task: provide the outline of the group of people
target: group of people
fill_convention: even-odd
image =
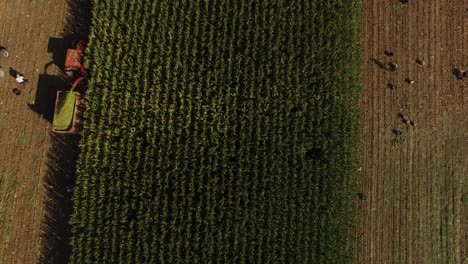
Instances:
[[[416,122],[403,113],[400,112],[398,115],[403,122],[407,125],[409,125],[414,127],[418,124]],[[397,65],[397,64],[392,62],[390,63],[386,63],[389,65],[388,70],[388,71],[392,72],[396,70],[398,66]],[[406,77],[405,82],[411,85],[412,85],[416,82],[412,79]],[[416,59],[416,63],[422,66],[424,66],[426,62],[420,59]],[[392,129],[393,133],[399,136],[403,133],[401,131],[397,129]],[[394,53],[386,50],[384,53],[386,56],[391,57],[395,54]],[[396,83],[395,85],[392,81],[388,86],[392,89],[396,88]]]

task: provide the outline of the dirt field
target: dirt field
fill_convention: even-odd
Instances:
[[[39,1],[35,0],[5,0],[0,2],[0,45],[9,49],[10,57],[6,59],[0,58],[0,64],[6,74],[5,79],[0,82],[0,258],[0,264],[22,263],[37,263],[40,254],[42,223],[44,212],[44,197],[45,190],[43,180],[48,170],[48,155],[51,139],[49,133],[51,124],[45,119],[50,118],[49,113],[38,114],[27,105],[34,102],[41,110],[51,110],[44,98],[49,98],[51,87],[62,85],[60,79],[56,76],[57,66],[52,64],[45,70],[46,63],[53,62],[52,54],[47,51],[55,51],[59,48],[63,48],[56,41],[49,44],[50,37],[60,37],[66,13],[64,0]],[[10,67],[26,76],[31,82],[23,86],[17,84],[9,74]],[[11,91],[15,88],[19,88],[21,95],[16,95]],[[55,60],[61,58],[56,56]]]
[[[363,0],[363,18],[364,78],[361,125],[362,132],[360,188],[368,199],[359,201],[359,215],[357,255],[358,263],[467,263],[467,192],[468,106],[468,78],[459,81],[452,72],[457,68],[468,69],[468,2],[464,0],[411,0],[405,6],[398,1]],[[407,116],[417,122],[417,127],[406,126],[397,115],[401,111],[405,111]],[[379,67],[379,63],[394,62],[399,66],[393,73]],[[403,133],[398,138],[391,129],[398,129]],[[405,77],[414,80],[414,84],[405,83]],[[394,53],[391,57],[384,54],[385,49]],[[390,89],[387,83],[394,83],[398,88]],[[419,65],[415,59],[423,60],[425,65]],[[463,190],[465,197],[463,206]]]

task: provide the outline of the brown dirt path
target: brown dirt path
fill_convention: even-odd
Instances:
[[[35,101],[38,90],[57,84],[52,78],[43,78],[44,66],[52,60],[48,50],[49,37],[59,37],[62,29],[65,13],[65,0],[33,0],[9,1],[0,1],[0,45],[8,48],[11,56],[6,59],[0,59],[0,64],[6,72],[6,77],[0,84],[0,263],[10,264],[17,263],[37,263],[40,251],[41,221],[43,217],[43,208],[44,188],[41,180],[46,172],[46,156],[49,149],[49,139],[50,123],[31,110],[27,104]],[[9,66],[22,73],[32,82],[21,88],[8,74]],[[48,70],[49,75],[57,73],[56,65],[52,65]],[[12,88],[20,88],[22,94],[16,97],[12,92]]]
[[[363,42],[364,56],[361,130],[361,171],[358,188],[367,195],[367,200],[358,201],[359,217],[357,232],[357,263],[462,263],[467,261],[467,232],[468,150],[468,79],[458,80],[451,72],[456,68],[468,69],[468,2],[463,0],[411,0],[405,5],[397,1],[363,0]],[[394,73],[380,68],[370,58],[383,62],[394,62],[399,66]],[[407,126],[396,115],[401,111],[405,111],[409,118],[418,122],[416,127]],[[399,138],[392,133],[392,129],[399,129],[403,134]],[[405,78],[412,78],[415,82],[412,86],[404,82]],[[395,53],[392,57],[383,55],[386,49]],[[391,81],[398,87],[392,90],[386,86]],[[416,59],[425,60],[425,65],[416,64]]]

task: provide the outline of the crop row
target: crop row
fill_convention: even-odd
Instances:
[[[309,262],[348,263],[354,258],[352,232],[355,214],[353,199],[357,133],[357,109],[359,88],[358,1],[178,1],[122,1],[98,0],[94,2],[92,26],[87,61],[91,74],[88,88],[74,201],[72,252],[71,263],[146,263]]]

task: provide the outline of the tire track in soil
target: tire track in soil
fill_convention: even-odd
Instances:
[[[357,263],[461,263],[466,253],[466,231],[463,227],[467,215],[462,206],[462,186],[466,186],[466,157],[467,133],[466,81],[456,80],[451,72],[454,67],[468,67],[467,38],[468,33],[466,8],[468,4],[460,0],[429,1],[415,0],[404,6],[397,1],[363,0],[363,44],[364,56],[361,128],[361,163],[362,169],[358,183],[359,187],[369,198],[364,201],[358,201],[359,220],[357,231]],[[401,108],[406,109],[409,116],[418,122],[417,127],[408,129],[396,116]],[[371,57],[385,62],[391,60],[398,64],[398,69],[393,73],[386,72],[370,61]],[[400,143],[393,144],[392,128],[400,129],[403,133]],[[399,88],[391,90],[385,86],[394,76]],[[384,49],[392,51],[396,54],[390,58],[383,56]],[[406,77],[414,79],[416,84],[410,85],[403,82]],[[422,59],[427,63],[423,66],[418,65],[415,59]]]

